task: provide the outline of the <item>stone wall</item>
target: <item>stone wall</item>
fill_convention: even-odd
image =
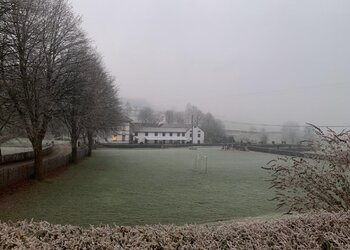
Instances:
[[[5,164],[16,162],[27,161],[34,159],[34,154],[33,150],[28,152],[19,153],[13,154],[0,156],[0,165]],[[52,153],[52,146],[50,146],[43,149],[43,155],[46,156]]]
[[[272,148],[257,146],[247,146],[248,150],[258,152],[268,153],[273,154],[289,156],[297,157],[314,158],[316,155],[319,158],[323,156],[313,153],[311,153],[311,148],[304,147],[298,148],[284,148],[280,149],[275,147],[276,148]]]
[[[34,161],[18,163],[4,165],[0,167],[0,189],[20,182],[29,179],[33,176],[34,172]],[[67,153],[63,154],[58,154],[57,156],[44,158],[43,163],[43,168],[44,174],[48,173],[55,170],[68,165],[71,161],[71,153]],[[83,147],[78,150],[78,159],[80,160],[87,156],[87,151],[88,153],[87,147]]]

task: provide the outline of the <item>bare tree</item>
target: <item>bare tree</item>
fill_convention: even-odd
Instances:
[[[218,120],[210,113],[207,113],[202,117],[199,125],[201,128],[205,133],[205,141],[208,143],[217,143],[224,142],[226,137],[226,135],[223,124]]]
[[[181,111],[176,111],[178,112],[174,112],[174,123],[179,124],[185,124],[185,113]]]
[[[139,121],[146,124],[157,124],[159,121],[158,117],[156,115],[153,109],[149,107],[144,107],[146,108],[143,108],[139,111],[138,118]]]
[[[261,131],[260,143],[261,142],[263,144],[267,144],[268,142],[268,135],[265,128],[264,127]]]
[[[169,124],[173,124],[175,121],[175,112],[172,110],[168,110],[164,112],[166,122]]]
[[[66,0],[9,0],[11,8],[3,17],[0,22],[4,44],[3,59],[0,66],[1,72],[1,79],[8,98],[13,104],[25,131],[33,146],[35,157],[35,179],[42,179],[42,142],[45,136],[49,122],[59,111],[59,103],[64,102],[67,95],[71,90],[71,85],[66,83],[69,76],[77,63],[76,56],[77,49],[81,44],[81,33],[79,29],[79,19],[74,16]]]
[[[275,189],[276,195],[273,200],[277,201],[278,208],[288,208],[287,212],[306,212],[312,210],[324,210],[332,212],[339,211],[347,211],[350,207],[350,131],[345,131],[337,133],[329,128],[326,133],[314,126],[315,132],[320,139],[314,145],[318,151],[311,158],[289,157],[279,157],[269,162],[266,168],[271,174],[271,187]]]
[[[6,92],[4,88],[1,79],[0,81],[0,156],[2,155],[1,148],[1,144],[5,143],[7,141],[17,137],[22,136],[25,134],[20,122],[14,106],[6,97]]]
[[[87,101],[85,107],[88,111],[86,116],[84,117],[83,124],[88,141],[88,156],[92,156],[91,155],[93,144],[93,139],[98,132],[103,131],[110,131],[119,126],[123,119],[120,105],[118,97],[118,91],[114,84],[114,79],[101,67],[96,67],[92,74],[91,83],[96,83],[89,86],[94,88],[91,88],[86,97]]]
[[[70,136],[70,140],[72,149],[72,160],[75,164],[77,162],[78,142],[79,138],[82,134],[84,129],[83,123],[88,115],[89,111],[87,107],[89,103],[95,101],[90,96],[93,91],[94,93],[94,84],[93,80],[95,68],[99,61],[98,57],[95,53],[92,48],[89,47],[87,41],[84,45],[78,48],[79,52],[78,55],[80,63],[75,65],[75,68],[69,76],[67,83],[71,85],[71,92],[66,96],[65,101],[60,103],[60,108],[59,117],[64,124],[65,124]]]
[[[200,122],[204,115],[202,111],[195,106],[191,105],[192,104],[187,104],[186,107],[185,111],[186,119],[186,123],[189,124],[193,121],[193,125],[195,126],[199,126]]]
[[[306,126],[304,130],[304,134],[303,139],[310,143],[312,143],[316,138],[317,140],[317,137],[312,126]]]
[[[82,48],[80,54],[81,58],[81,62],[76,68],[70,79],[71,83],[73,87],[72,92],[67,98],[66,102],[62,104],[61,119],[65,123],[71,139],[72,153],[72,161],[77,163],[78,139],[83,137],[88,139],[88,154],[90,157],[93,145],[93,139],[96,133],[100,130],[107,131],[119,125],[120,109],[119,101],[117,97],[117,89],[113,86],[114,79],[105,71],[98,53],[93,49],[88,47]]]
[[[299,142],[300,138],[300,129],[298,124],[294,122],[286,122],[283,126],[281,130],[282,134],[282,139],[289,144],[296,144]]]
[[[129,116],[132,114],[133,108],[133,107],[129,101],[127,101],[124,106],[123,108],[126,115]]]

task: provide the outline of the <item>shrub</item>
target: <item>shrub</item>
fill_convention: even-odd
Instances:
[[[339,133],[329,129],[325,132],[312,124],[318,139],[312,143],[315,151],[313,154],[304,154],[308,157],[279,157],[269,162],[264,168],[270,172],[272,177],[269,181],[272,183],[271,188],[275,188],[276,194],[273,200],[277,201],[277,208],[287,208],[287,213],[296,212],[304,212],[316,210],[324,210],[330,212],[347,211],[350,206],[350,166],[350,131],[343,131]]]

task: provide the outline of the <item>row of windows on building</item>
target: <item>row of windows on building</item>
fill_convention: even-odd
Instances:
[[[171,140],[168,141],[164,140],[154,140],[154,143],[157,144],[164,144],[168,143],[173,144],[185,144],[186,142],[185,140],[177,141],[173,140],[175,141]],[[147,140],[145,140],[145,144],[147,144],[150,142]],[[199,144],[202,142],[199,140],[196,142]],[[187,143],[189,143],[188,141]]]
[[[185,136],[185,133],[181,133],[177,132],[179,133],[174,133],[170,132],[169,135],[169,136],[173,136],[173,134],[177,134],[178,137],[182,136],[180,135]],[[162,134],[162,136],[166,136],[166,133],[165,132],[161,133],[156,132],[155,131],[154,136],[158,136],[158,134]],[[149,132],[145,132],[145,136],[149,136]],[[198,138],[200,138],[201,134],[199,132],[198,134]],[[138,136],[138,132],[135,132],[135,136]],[[192,133],[191,132],[190,137],[192,137]]]

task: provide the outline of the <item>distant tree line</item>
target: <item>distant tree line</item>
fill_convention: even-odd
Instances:
[[[174,124],[181,124],[179,125],[192,124],[193,121],[193,126],[199,126],[205,133],[205,139],[206,143],[219,143],[227,141],[225,130],[223,125],[221,121],[217,119],[210,113],[205,113],[195,106],[187,103],[185,110],[183,111],[166,110],[165,112],[157,112],[149,107],[145,107],[140,110],[138,115],[138,119],[141,123],[148,124],[152,124],[157,125],[161,123]]]
[[[318,138],[314,129],[312,126],[305,126],[303,131],[301,129],[298,123],[294,122],[286,122],[282,127],[281,132],[283,141],[289,144],[297,144],[303,141],[307,141],[311,142],[316,139]]]
[[[67,0],[0,0],[0,143],[5,140],[22,134],[27,136],[33,146],[35,157],[35,179],[42,179],[42,143],[47,133],[50,128],[64,126],[69,133],[71,138],[73,162],[77,159],[77,141],[81,135],[87,136],[90,155],[94,136],[98,131],[108,129],[117,125],[121,118],[117,90],[113,84],[114,80],[104,68],[101,58],[94,48],[81,27],[81,19],[74,14]]]

